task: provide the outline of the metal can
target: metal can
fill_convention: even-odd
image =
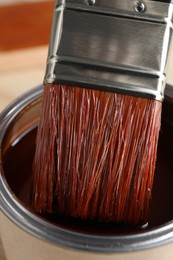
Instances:
[[[171,203],[171,179],[167,181],[170,187],[165,186],[165,190],[159,190],[159,196],[158,203],[151,213],[157,214],[158,210],[162,211],[162,222],[149,229],[135,233],[125,234],[102,234],[102,232],[95,233],[85,232],[79,228],[75,229],[65,226],[56,225],[32,213],[26,205],[20,201],[9,185],[4,167],[4,155],[10,146],[22,135],[36,126],[39,119],[39,115],[42,97],[42,85],[27,93],[17,99],[2,112],[0,116],[0,206],[2,212],[0,216],[1,220],[0,222],[1,236],[6,256],[8,260],[28,260],[32,259],[39,260],[74,260],[120,260],[155,259],[168,260],[173,259],[173,208],[167,198],[169,197]],[[167,128],[169,128],[170,138],[166,133],[163,140],[165,147],[163,153],[168,149],[168,155],[173,153],[173,88],[170,86],[166,86],[165,99],[163,103],[163,110],[162,119]],[[163,181],[167,176],[167,172],[173,172],[173,163],[170,158],[168,165],[166,155],[158,167],[162,168]],[[166,207],[165,200],[168,204],[168,218],[165,214],[164,207]],[[15,172],[15,179],[20,181],[20,177],[18,176],[18,172]],[[28,192],[24,189],[24,193]]]

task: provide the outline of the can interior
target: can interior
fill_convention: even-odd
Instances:
[[[25,164],[25,159],[28,155],[27,154],[28,149],[32,151],[32,156],[30,156],[30,166],[32,161],[34,152],[34,144],[35,140],[37,123],[39,119],[39,115],[42,97],[40,97],[35,99],[30,103],[26,105],[12,115],[14,116],[5,122],[5,132],[2,139],[1,149],[2,165],[2,175],[6,182],[6,184],[16,200],[20,202],[25,208],[30,209],[29,201],[30,193],[31,181],[26,183],[26,179],[31,179],[31,168],[27,168]],[[156,169],[154,182],[153,193],[150,208],[150,213],[147,230],[152,230],[168,222],[173,220],[173,188],[172,190],[173,182],[173,162],[172,158],[173,150],[173,88],[168,86],[167,88],[166,95],[163,105],[162,121],[162,125],[160,134],[158,152]],[[79,220],[70,221],[59,215],[58,221],[50,217],[45,215],[40,217],[44,219],[46,217],[47,221],[55,224],[66,229],[76,231],[80,233],[115,235],[128,234],[129,232],[135,234],[140,232],[144,232],[146,231],[140,228],[126,232],[126,229],[119,227],[115,224],[107,224],[91,222],[87,224]],[[24,143],[20,148],[20,154],[14,150],[13,155],[14,158],[8,163],[7,157],[8,151],[11,147],[13,148],[21,139],[27,135],[32,130],[32,142],[28,141],[27,144],[27,148]],[[16,171],[18,166],[20,170]]]

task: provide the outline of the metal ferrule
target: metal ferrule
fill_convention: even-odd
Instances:
[[[132,95],[149,98],[162,101],[164,97],[164,92],[166,81],[166,70],[173,25],[173,6],[172,1],[152,1],[146,0],[140,1],[128,0],[124,1],[116,0],[57,0],[56,2],[54,15],[45,78],[43,84],[54,83],[73,85]]]

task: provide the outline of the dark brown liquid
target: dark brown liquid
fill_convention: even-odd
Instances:
[[[173,147],[173,127],[168,124],[163,122],[159,142],[157,162],[152,199],[150,207],[150,214],[147,227],[145,230],[158,226],[173,219]],[[36,129],[32,130],[12,145],[3,158],[3,165],[6,179],[11,189],[21,202],[28,207],[30,207],[29,202],[31,187],[31,180],[32,164],[35,148]],[[111,223],[104,223],[93,221],[84,221],[77,219],[73,219],[61,216],[57,214],[45,214],[40,217],[45,218],[59,226],[74,230],[81,232],[90,232],[100,234],[114,234],[135,233],[144,230],[144,227],[138,227],[134,228],[126,225],[119,225]]]

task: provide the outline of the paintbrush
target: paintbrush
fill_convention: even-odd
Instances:
[[[32,206],[37,213],[54,212],[84,219],[92,219],[137,224],[146,222],[148,215],[153,183],[161,118],[161,112],[166,80],[166,69],[171,37],[173,8],[170,1],[150,1],[82,0],[57,0],[55,7],[44,85],[43,102],[36,143],[36,150],[33,168],[33,183]]]

